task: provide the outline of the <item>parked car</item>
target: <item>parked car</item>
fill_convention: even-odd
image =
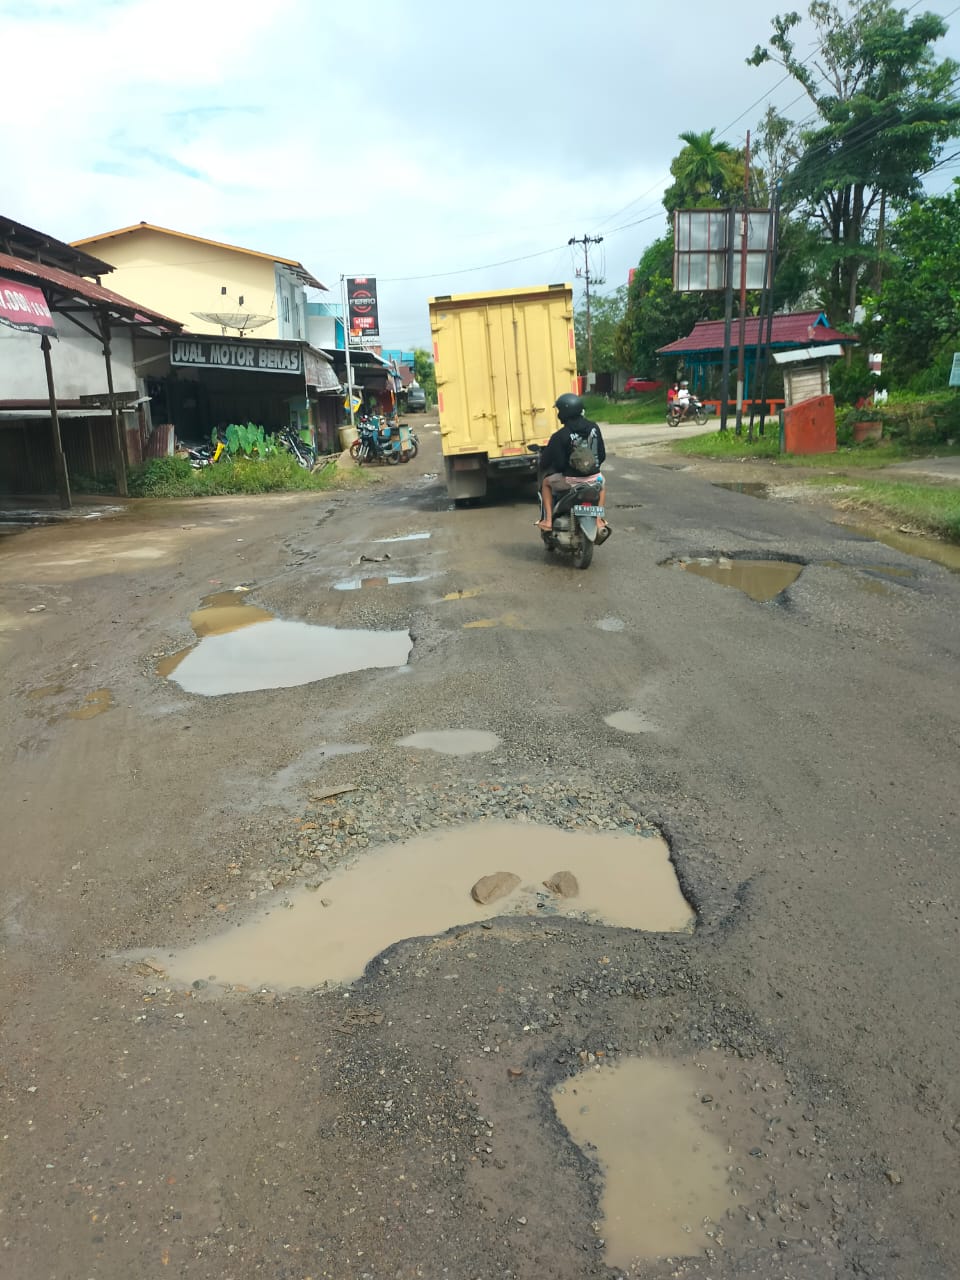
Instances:
[[[624,389],[626,393],[647,393],[659,390],[663,385],[662,380],[651,379],[643,375],[633,375],[627,379]]]
[[[406,396],[407,412],[425,412],[427,407],[426,402],[426,394],[422,387],[418,386],[411,386],[407,389]]]

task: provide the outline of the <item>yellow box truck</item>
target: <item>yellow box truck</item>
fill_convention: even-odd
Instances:
[[[494,292],[439,296],[429,300],[442,446],[448,492],[456,501],[485,495],[490,478],[535,475],[536,459],[528,445],[545,442],[558,425],[553,406],[559,394],[578,390],[573,319],[573,289],[569,283]]]

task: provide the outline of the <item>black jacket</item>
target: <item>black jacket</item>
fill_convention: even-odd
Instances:
[[[588,419],[582,417],[563,426],[552,435],[540,456],[540,465],[542,474],[547,475],[555,473],[567,475],[570,456],[574,446],[570,437],[574,435],[587,440],[596,454],[599,467],[603,464],[606,454],[602,435],[597,424]]]

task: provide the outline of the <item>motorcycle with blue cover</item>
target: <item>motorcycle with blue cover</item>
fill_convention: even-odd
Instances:
[[[609,526],[598,528],[598,520],[605,515],[605,508],[598,503],[603,487],[603,479],[600,475],[593,477],[568,477],[571,487],[555,495],[552,516],[552,530],[539,530],[545,547],[550,554],[559,551],[571,554],[573,567],[580,569],[587,569],[592,561],[595,546],[600,545],[609,537]],[[543,475],[541,470],[538,474],[538,496],[542,491]],[[529,446],[533,452],[540,453],[543,447],[535,444]],[[540,496],[541,520],[544,514],[542,496]]]

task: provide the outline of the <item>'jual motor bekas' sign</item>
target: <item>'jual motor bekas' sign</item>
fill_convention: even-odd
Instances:
[[[172,366],[208,368],[225,368],[258,372],[297,374],[303,372],[302,353],[300,347],[190,337],[171,339],[170,360]]]
[[[361,337],[379,337],[376,279],[372,277],[346,277],[350,332],[359,332]]]

